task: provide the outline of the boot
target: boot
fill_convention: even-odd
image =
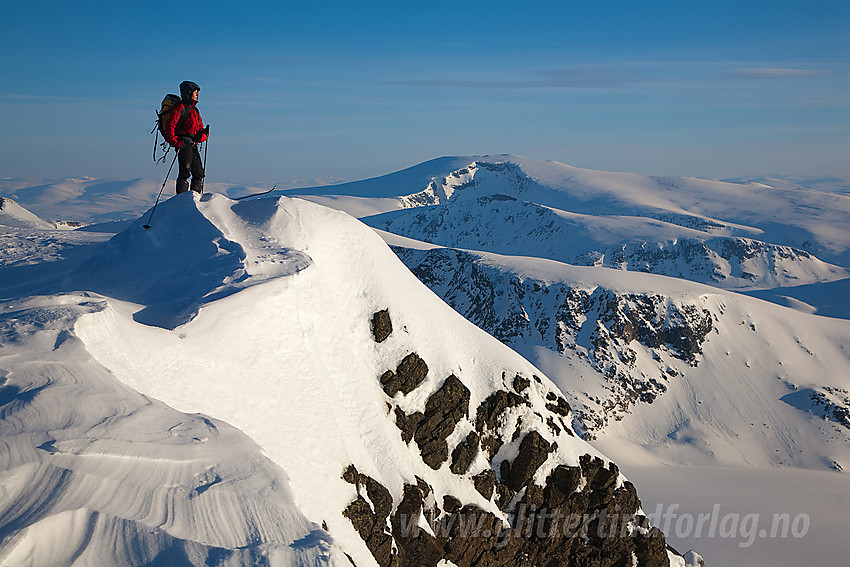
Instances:
[[[192,176],[191,188],[192,190],[199,193],[203,193],[204,181],[204,177],[198,177]]]

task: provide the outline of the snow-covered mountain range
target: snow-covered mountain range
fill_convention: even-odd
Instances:
[[[550,380],[522,357],[460,316],[417,280],[375,232],[344,213],[300,200],[279,197],[238,203],[220,195],[188,193],[161,203],[148,231],[143,218],[94,249],[88,259],[68,258],[56,277],[36,280],[25,297],[17,295],[17,264],[4,267],[3,338],[2,426],[3,430],[2,560],[11,564],[117,564],[446,565],[537,563],[544,558],[562,563],[684,565],[684,560],[665,548],[664,535],[648,524],[634,487],[615,465],[573,432],[570,405]],[[524,535],[522,524],[546,526],[543,535]],[[553,510],[565,518],[553,523]]]
[[[715,181],[592,171],[515,156],[443,157],[384,177],[338,185],[275,192],[274,196],[235,203],[220,195],[180,196],[159,204],[151,231],[135,220],[156,197],[160,182],[115,182],[101,192],[95,180],[75,180],[85,191],[57,197],[57,187],[5,186],[1,191],[45,219],[125,224],[62,232],[38,225],[20,209],[4,224],[0,292],[6,310],[0,427],[11,427],[3,475],[20,483],[0,503],[18,514],[1,529],[0,557],[87,560],[118,549],[125,565],[176,557],[188,563],[373,564],[538,565],[534,557],[589,564],[685,562],[656,538],[514,538],[467,541],[446,525],[471,518],[482,526],[510,525],[529,510],[560,509],[583,513],[617,508],[630,534],[646,533],[645,513],[677,548],[704,551],[709,564],[776,565],[834,561],[850,552],[841,542],[841,498],[850,456],[850,311],[846,296],[850,251],[850,199],[840,179],[778,179]],[[633,499],[634,486],[651,494],[651,503],[671,503],[695,517],[722,503],[743,518],[750,512],[809,518],[806,538],[733,535],[709,539],[654,516]],[[98,392],[108,410],[66,404],[55,419],[53,405],[78,390]],[[194,450],[189,462],[145,462],[160,444],[174,444],[176,456]],[[217,514],[244,520],[219,534],[203,521]],[[54,466],[39,484],[47,496],[33,505],[30,480]],[[93,479],[120,488],[116,502],[135,502],[126,513]],[[56,530],[70,545],[46,547],[45,538]],[[67,369],[42,380],[46,367]],[[247,188],[220,188],[237,196]],[[409,531],[411,517],[424,531]]]
[[[809,316],[817,307],[797,302],[798,311],[779,308],[724,289],[793,294],[794,287],[843,284],[848,276],[845,266],[822,262],[815,254],[846,263],[850,199],[834,192],[680,178],[674,179],[591,171],[514,156],[487,156],[435,160],[387,178],[304,191],[308,198],[321,193],[376,200],[387,205],[390,192],[396,192],[395,210],[363,216],[363,221],[379,229],[412,271],[465,317],[525,355],[571,395],[577,429],[594,438],[616,423],[639,444],[652,444],[663,458],[716,462],[732,461],[840,468],[850,455],[846,452],[850,431],[848,322]],[[732,420],[749,392],[757,392],[758,404],[746,402],[746,412]],[[755,421],[774,432],[792,428],[785,434],[764,435],[753,430]],[[636,436],[637,414],[651,419]],[[672,401],[681,387],[694,399]],[[423,184],[421,170],[430,167],[434,174]],[[642,410],[660,400],[665,410]],[[693,398],[694,385],[699,384],[703,397]],[[814,441],[799,442],[815,430]]]
[[[789,564],[817,549],[825,559],[838,548],[832,504],[850,455],[850,326],[847,294],[849,200],[840,179],[814,180],[810,189],[791,179],[726,182],[593,171],[513,156],[478,156],[435,160],[383,178],[299,192],[307,198],[348,210],[378,230],[411,270],[460,313],[522,354],[555,381],[572,405],[575,429],[609,453],[634,464],[660,500],[704,512],[713,508],[692,489],[734,472],[735,483],[719,484],[715,502],[751,502],[752,508],[779,513],[792,509],[818,509],[819,533],[833,535],[801,549],[780,541],[757,542],[745,557],[733,545],[676,534],[676,544],[700,547],[712,560],[740,565]],[[790,485],[817,484],[824,488],[797,501]],[[788,485],[764,483],[779,466]],[[732,486],[745,487],[750,499],[740,497]]]

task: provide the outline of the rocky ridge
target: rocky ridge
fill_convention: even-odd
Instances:
[[[635,487],[621,476],[616,465],[585,453],[572,463],[558,449],[558,438],[575,435],[569,425],[571,409],[566,400],[554,391],[547,391],[540,377],[503,376],[504,389],[495,391],[475,408],[470,408],[470,391],[457,376],[449,375],[428,398],[423,411],[407,414],[397,406],[400,398],[421,387],[428,372],[427,362],[411,352],[392,370],[379,377],[401,438],[407,443],[415,443],[424,463],[436,471],[447,464],[451,472],[470,481],[488,506],[446,493],[439,500],[433,487],[418,476],[415,484],[405,484],[402,499],[396,503],[387,488],[352,465],[342,472],[343,479],[356,487],[357,495],[344,512],[380,566],[434,566],[444,559],[458,566],[587,565],[670,565],[663,534],[650,526],[641,511]],[[372,327],[376,343],[382,342],[390,325],[388,312],[373,316]],[[543,397],[546,410],[536,412],[533,398]]]
[[[660,294],[624,293],[599,287],[585,288],[558,283],[553,284],[509,274],[478,261],[480,257],[464,251],[438,248],[426,251],[395,247],[395,251],[416,276],[468,319],[514,349],[527,344],[540,345],[561,355],[575,357],[604,378],[607,394],[603,397],[587,394],[573,410],[575,419],[572,425],[587,438],[591,438],[612,419],[619,420],[636,403],[651,403],[666,391],[668,383],[681,372],[678,368],[699,365],[703,345],[714,328],[715,316],[699,305],[672,300]]]
[[[575,265],[594,266],[659,274],[729,288],[790,286],[838,279],[847,275],[844,269],[821,261],[808,251],[785,245],[768,243],[731,233],[733,229],[715,221],[684,215],[651,215],[647,217],[617,217],[582,214],[557,210],[515,197],[536,198],[520,185],[509,195],[496,193],[473,198],[481,185],[491,191],[507,190],[502,184],[471,181],[456,187],[453,193],[446,189],[434,190],[435,194],[450,194],[453,198],[416,199],[406,205],[442,204],[442,206],[403,210],[370,217],[367,222],[374,227],[404,236],[443,246],[479,250],[502,254],[543,257]]]

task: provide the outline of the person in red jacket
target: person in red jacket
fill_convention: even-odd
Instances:
[[[205,171],[197,145],[206,141],[209,131],[209,125],[205,128],[199,112],[196,107],[200,88],[195,82],[185,81],[180,84],[181,101],[173,107],[169,121],[166,128],[166,138],[172,147],[176,148],[178,153],[179,171],[176,186],[177,195],[190,189],[189,179],[191,176],[191,189],[199,193],[203,192]]]

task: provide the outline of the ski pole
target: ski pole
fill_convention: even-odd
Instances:
[[[207,155],[209,135],[210,128],[208,123],[205,129],[205,131],[207,138],[204,143],[204,157],[203,164],[204,174],[204,178],[206,175],[206,167]]]
[[[160,199],[168,178],[179,153],[177,149],[175,149],[175,155],[170,166],[167,174],[163,182],[161,189],[157,198],[154,206],[151,211],[147,224],[143,225],[144,230],[150,229],[150,223],[156,207]]]

